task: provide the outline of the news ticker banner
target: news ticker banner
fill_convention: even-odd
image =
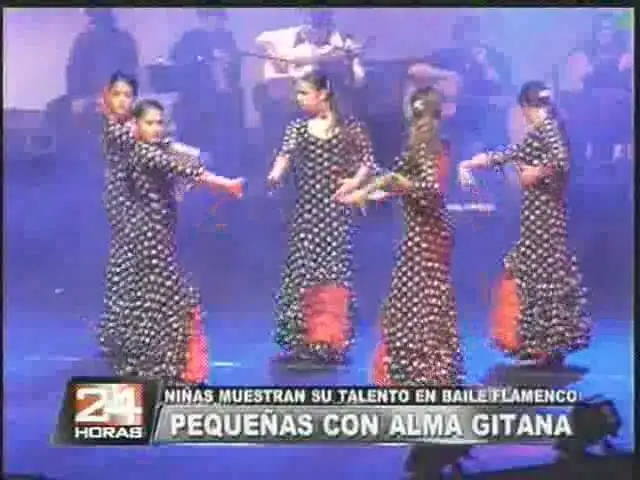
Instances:
[[[448,443],[478,444],[507,442],[530,443],[546,442],[574,436],[569,414],[570,407],[581,399],[574,390],[551,390],[539,388],[502,388],[480,387],[458,388],[399,387],[394,388],[357,387],[163,387],[159,382],[147,379],[78,377],[68,382],[54,438],[54,443],[80,445],[219,444],[242,443],[268,444],[277,443]]]

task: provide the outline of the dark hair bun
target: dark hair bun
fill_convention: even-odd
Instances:
[[[426,106],[424,100],[420,98],[417,98],[419,99],[415,99],[411,104],[411,107],[412,113],[414,117],[420,117],[424,114]]]
[[[529,81],[523,85],[518,96],[518,102],[521,106],[537,108],[547,107],[552,104],[552,96],[550,88],[543,82],[539,81]]]
[[[441,97],[437,90],[433,87],[427,87],[416,90],[411,96],[410,104],[411,114],[414,120],[426,116],[430,116],[440,120],[441,116]]]

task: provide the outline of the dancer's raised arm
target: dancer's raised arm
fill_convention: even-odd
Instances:
[[[512,162],[516,162],[524,158],[523,148],[522,144],[509,144],[506,148],[499,150],[480,153],[476,155],[469,160],[464,161],[459,164],[459,168],[472,170],[477,169],[482,169],[494,167],[500,167]]]
[[[132,161],[149,168],[155,169],[188,181],[197,181],[205,175],[205,168],[203,163],[198,157],[176,153],[168,149],[164,149],[156,145],[140,142],[136,142],[134,148],[134,153]]]
[[[404,153],[398,160],[392,170],[374,178],[371,182],[344,199],[344,203],[361,204],[371,200],[378,200],[396,195],[418,202],[423,206],[427,206],[430,201],[441,196],[441,192],[439,180],[439,155],[429,151],[426,144],[422,144],[415,147],[413,151]]]
[[[242,187],[245,179],[231,179],[219,176],[207,171],[197,152],[195,154],[186,149],[162,142],[164,134],[164,108],[160,103],[154,100],[141,100],[134,109],[133,116],[135,121],[133,136],[138,139],[134,142],[132,155],[128,156],[128,160],[137,166],[142,166],[148,169],[156,170],[180,179],[188,187],[201,184],[217,190],[221,190],[236,196],[242,196]]]
[[[512,144],[501,150],[478,153],[470,159],[461,162],[458,166],[458,180],[464,186],[468,187],[474,183],[474,179],[472,173],[473,170],[486,169],[494,167],[499,168],[503,167],[509,163],[515,163],[519,169],[522,165],[519,163],[526,157],[522,143]]]
[[[499,167],[511,162],[517,164],[519,181],[523,187],[529,187],[537,184],[546,178],[559,174],[565,174],[569,168],[569,155],[567,145],[557,120],[549,116],[536,126],[536,132],[543,147],[544,153],[541,164],[534,166],[525,164],[527,155],[524,142],[510,145],[502,151],[487,152],[478,154],[471,159],[460,163],[458,172],[461,183],[468,184],[473,182],[470,172],[475,169]]]

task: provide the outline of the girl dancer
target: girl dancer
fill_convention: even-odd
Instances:
[[[354,118],[342,119],[336,107],[336,98],[327,77],[317,71],[300,79],[297,85],[297,103],[310,118],[291,122],[287,128],[283,144],[268,177],[269,184],[278,184],[292,166],[296,175],[298,194],[290,232],[289,249],[276,308],[276,341],[283,351],[278,360],[317,363],[323,365],[343,363],[351,341],[352,331],[350,317],[353,310],[351,252],[352,215],[349,209],[336,202],[335,195],[343,195],[359,187],[373,168],[372,146],[364,127]]]
[[[471,169],[505,166],[507,162],[515,162],[523,192],[521,211],[520,239],[506,257],[504,262],[506,271],[498,286],[492,329],[493,340],[499,348],[521,360],[532,360],[538,365],[548,365],[562,362],[566,354],[587,347],[590,341],[590,322],[584,310],[584,293],[575,257],[570,253],[567,244],[567,220],[565,192],[570,160],[567,140],[553,111],[550,91],[542,82],[528,82],[522,87],[518,100],[528,124],[528,132],[520,144],[510,146],[503,152],[482,153],[459,165],[460,182],[468,186],[472,182]]]
[[[375,356],[373,381],[379,386],[402,385],[438,385],[449,386],[458,384],[463,369],[457,327],[455,302],[450,273],[452,238],[452,226],[446,214],[442,188],[447,162],[439,136],[441,113],[441,102],[438,93],[431,87],[414,91],[410,98],[411,128],[408,148],[390,173],[378,177],[366,186],[340,198],[346,204],[361,204],[371,199],[397,194],[403,196],[406,233],[400,247],[398,260],[392,275],[391,290],[382,310],[382,341]]]
[[[131,111],[131,105],[137,89],[135,81],[118,74],[111,79],[104,98],[105,116],[104,142],[107,160],[107,183],[105,199],[112,234],[106,282],[105,313],[101,326],[100,342],[107,357],[118,375],[154,376],[173,382],[202,383],[208,378],[208,364],[206,343],[201,327],[197,292],[187,284],[177,264],[174,236],[177,218],[175,192],[176,180],[203,185],[215,190],[222,190],[238,197],[242,195],[242,179],[231,180],[208,173],[197,158],[177,152],[170,144],[164,143],[164,117],[162,104],[151,100],[143,100]]]

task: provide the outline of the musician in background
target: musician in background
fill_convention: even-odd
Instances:
[[[434,78],[451,80],[456,84],[446,83],[445,102],[449,104],[450,115],[445,128],[447,135],[452,138],[452,143],[466,150],[485,139],[492,143],[503,143],[506,139],[506,100],[511,88],[511,71],[509,63],[505,56],[488,46],[483,40],[481,26],[477,17],[462,17],[452,28],[453,46],[436,52],[427,58],[424,63],[415,65],[410,68],[409,75],[424,82]]]
[[[314,9],[309,11],[307,25],[297,33],[293,50],[289,54],[289,59],[295,62],[299,68],[306,69],[320,67],[325,75],[328,75],[333,87],[341,98],[344,109],[354,107],[353,102],[356,88],[360,87],[364,82],[365,72],[360,59],[357,54],[359,47],[350,35],[338,31],[336,27],[333,12],[327,9]]]
[[[90,8],[82,10],[88,21],[88,27],[74,39],[66,68],[66,94],[55,99],[47,105],[46,112],[47,120],[55,129],[59,140],[64,144],[67,139],[71,148],[77,149],[79,134],[100,131],[102,123],[96,109],[96,102],[104,86],[104,79],[109,77],[114,71],[121,71],[133,76],[137,75],[139,67],[138,50],[133,36],[119,26],[112,9],[108,8]]]
[[[592,103],[589,99],[585,88],[587,79],[594,69],[584,49],[573,49],[556,69],[555,85],[557,92],[557,102],[570,141],[573,158],[575,164],[576,178],[581,177],[584,171],[589,150],[590,136],[591,113]]]
[[[631,143],[632,131],[632,103],[633,57],[630,50],[626,33],[619,28],[614,14],[603,14],[597,16],[594,21],[590,39],[584,44],[583,49],[591,65],[591,70],[585,80],[585,88],[594,105],[593,118],[600,119],[597,129],[592,127],[592,157],[597,162],[609,163],[623,156],[625,147]]]
[[[263,74],[263,83],[257,87],[254,93],[254,101],[265,131],[265,141],[269,150],[273,149],[279,141],[284,127],[295,115],[296,109],[293,99],[293,82],[317,68],[321,68],[323,73],[328,77],[345,113],[352,113],[356,108],[356,90],[364,84],[365,72],[358,54],[360,47],[350,36],[338,31],[331,9],[308,9],[305,25],[272,31],[263,32],[256,40],[266,57]]]
[[[170,57],[173,63],[183,70],[182,82],[179,86],[179,98],[175,108],[174,115],[181,137],[188,143],[192,143],[213,152],[215,157],[235,156],[243,142],[244,115],[241,84],[241,60],[233,33],[228,27],[227,11],[220,8],[202,8],[197,10],[198,27],[184,33],[172,49]]]

